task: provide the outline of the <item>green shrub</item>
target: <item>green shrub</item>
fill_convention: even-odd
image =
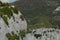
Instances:
[[[18,14],[18,10],[17,7],[14,8],[10,6],[9,3],[3,3],[0,1],[0,7],[2,7],[2,8],[0,8],[0,17],[2,17],[4,21],[8,25],[8,20],[7,20],[7,17],[9,18],[13,17],[14,20],[14,16],[13,16],[13,13]],[[5,17],[4,15],[7,15],[7,17]],[[14,10],[12,11],[12,10]],[[3,17],[4,16],[4,17]]]
[[[2,17],[4,21],[8,26],[9,24],[7,18],[8,17],[3,16],[5,17]]]
[[[18,8],[16,6],[15,8],[11,7],[11,8],[15,14],[18,14]]]
[[[6,33],[6,38],[7,36],[8,40],[19,40],[19,36],[17,34],[11,35],[10,33]]]
[[[23,36],[24,38],[26,34],[26,31],[24,30],[20,30],[20,33],[19,34],[23,40]]]
[[[11,39],[11,34],[10,33],[6,33],[6,37],[9,39]]]
[[[22,14],[20,17],[23,22],[24,20],[24,16]]]

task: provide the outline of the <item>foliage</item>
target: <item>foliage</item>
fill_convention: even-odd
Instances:
[[[14,13],[18,14],[18,8],[16,6],[15,8],[11,7],[11,9],[12,9]]]
[[[6,33],[6,38],[7,36],[8,40],[19,40],[19,36],[17,34],[11,35],[10,33]]]
[[[44,0],[28,0],[28,1],[27,0],[23,0],[23,1],[22,0],[18,2],[20,2],[20,4],[16,3],[17,5],[20,5],[20,6],[18,6],[20,9],[19,9],[23,14],[24,15],[28,23],[28,28],[35,29],[35,28],[40,28],[44,26],[50,28],[50,25],[51,27],[58,26],[59,27],[58,24],[59,24],[58,20],[56,20],[56,18],[54,19],[55,16],[60,16],[60,13],[53,13],[55,9],[60,5],[60,3],[59,0],[46,0],[45,2]],[[40,25],[43,24],[43,26]],[[46,16],[48,16],[48,18]],[[60,19],[60,18],[57,18]],[[41,22],[42,19],[42,22]],[[38,26],[35,26],[38,25]],[[52,23],[52,22],[54,22]],[[54,20],[53,19],[54,19]],[[44,21],[45,20],[45,21]],[[55,20],[55,21],[54,20]]]
[[[2,17],[5,23],[8,25],[8,19],[7,21],[8,17],[10,19],[12,16],[13,18],[14,19],[13,13],[18,14],[18,10],[17,7],[12,8],[14,7],[10,7],[12,6],[8,3],[2,3],[0,0],[0,17]],[[5,16],[6,14],[6,18]]]
[[[2,17],[4,21],[7,25],[9,25],[7,17],[3,16],[5,17]]]
[[[22,14],[20,17],[23,22],[24,20],[24,16]]]
[[[23,36],[24,38],[26,34],[26,31],[24,30],[20,30],[20,33],[19,34],[23,40]]]
[[[50,18],[49,16],[41,16],[36,18],[41,18],[39,19],[34,19],[37,21],[34,25],[32,21],[32,24],[28,24],[28,29],[35,29],[44,27],[47,28],[52,28],[54,26],[49,22]]]

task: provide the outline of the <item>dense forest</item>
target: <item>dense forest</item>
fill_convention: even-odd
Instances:
[[[21,12],[25,17],[28,23],[28,28],[32,28],[31,29],[43,27],[50,28],[51,27],[56,28],[60,28],[60,12],[58,11],[59,12],[54,11],[59,5],[60,7],[60,1],[58,0],[20,0],[11,4],[16,4],[19,9]]]

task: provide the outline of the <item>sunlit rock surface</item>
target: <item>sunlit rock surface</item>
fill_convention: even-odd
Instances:
[[[56,11],[60,11],[60,6],[59,6],[54,10]]]
[[[28,33],[24,39],[25,40],[37,40],[33,35],[29,33],[29,35]]]
[[[48,28],[39,28],[41,29],[36,29],[34,32],[33,34],[33,32],[31,33],[26,34],[26,37],[24,37],[24,40],[60,40],[60,29]]]
[[[20,15],[22,15],[19,11],[18,14],[14,14],[15,22],[11,16],[10,20],[8,17],[8,20],[9,26],[5,24],[5,23],[1,17],[0,18],[0,40],[8,40],[8,38],[6,36],[7,33],[13,34],[10,32],[12,32],[17,35],[19,35],[17,34],[21,31],[19,30],[26,30],[27,28],[27,24],[25,18],[23,21],[20,17]]]

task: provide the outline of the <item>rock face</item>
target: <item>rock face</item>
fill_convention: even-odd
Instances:
[[[0,40],[7,40],[6,35],[6,33],[9,33],[14,32],[14,34],[18,34],[20,30],[24,30],[27,29],[27,24],[25,19],[23,22],[19,16],[21,15],[20,11],[18,15],[14,14],[15,20],[14,22],[13,18],[9,19],[8,18],[9,27],[5,24],[2,18],[0,16]]]
[[[7,36],[6,38],[7,33],[13,34],[12,33],[19,35],[17,34],[21,31],[19,30],[23,30],[27,29],[27,24],[25,18],[23,21],[20,17],[20,15],[23,15],[19,12],[18,14],[14,14],[15,22],[11,16],[11,19],[8,19],[9,26],[5,24],[4,20],[0,17],[0,40],[7,40]]]
[[[34,33],[33,32],[31,33],[26,34],[26,37],[24,37],[24,40],[60,40],[60,29],[48,28],[39,28],[41,29],[36,29]],[[36,36],[35,37],[35,35],[36,35]]]
[[[20,40],[19,33],[20,33],[20,30],[26,30],[27,29],[27,24],[25,19],[23,16],[20,12],[20,11],[17,11],[15,10],[15,13],[14,10],[12,10],[12,9],[10,10],[9,8],[10,8],[11,6],[9,7],[9,6],[5,6],[0,8],[0,12],[2,12],[2,13],[0,13],[0,40]],[[3,11],[5,9],[5,11]],[[4,13],[2,14],[2,13]],[[12,6],[13,7],[13,6]],[[6,8],[6,9],[5,8]],[[3,9],[3,10],[2,9]],[[2,10],[2,11],[1,11]],[[11,10],[12,10],[12,11]],[[12,13],[11,12],[12,12]],[[11,15],[10,14],[11,14]]]

